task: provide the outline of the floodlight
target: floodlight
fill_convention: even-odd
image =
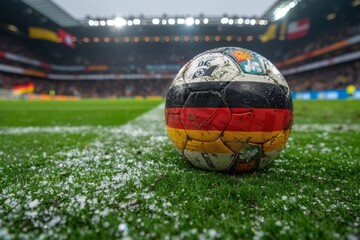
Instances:
[[[176,23],[175,19],[170,18],[168,21],[168,22],[170,25],[174,25]]]
[[[140,25],[141,24],[141,20],[139,19],[133,19],[133,24],[136,25]]]
[[[157,18],[153,18],[155,19],[152,19],[152,23],[155,25],[159,24],[160,22],[161,21]]]
[[[115,21],[113,19],[109,19],[108,21],[107,19],[107,25],[110,26],[114,26],[115,25]]]
[[[178,18],[177,20],[177,24],[185,24],[185,19],[181,18]]]
[[[194,24],[194,18],[190,17],[188,17],[187,19],[186,17],[185,24],[189,26],[190,26]]]
[[[127,23],[128,22],[124,19],[119,17],[120,18],[115,18],[114,23],[115,26],[117,27],[121,27],[126,25]]]
[[[225,17],[220,19],[222,20],[220,22],[223,24],[227,24],[229,21],[229,19]]]

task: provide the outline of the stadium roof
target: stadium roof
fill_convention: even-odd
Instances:
[[[80,23],[61,8],[53,2],[50,0],[21,0],[26,4],[57,24],[62,27],[72,27],[80,25]]]

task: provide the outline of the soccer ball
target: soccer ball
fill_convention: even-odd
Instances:
[[[228,172],[246,172],[261,169],[271,162],[284,147],[291,131],[293,119],[293,107],[291,95],[287,82],[278,70],[269,60],[254,52],[246,49],[234,47],[225,47],[210,50],[198,55],[188,62],[179,72],[171,84],[166,97],[165,118],[168,134],[176,149],[186,161],[197,167],[208,170]]]

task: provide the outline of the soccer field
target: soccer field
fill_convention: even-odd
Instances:
[[[165,130],[162,100],[127,100],[87,100],[68,102],[58,102],[0,101],[0,239],[227,239],[358,239],[360,234],[360,101],[298,101],[294,102],[295,114],[295,123],[286,147],[273,163],[260,172],[232,175],[195,169],[183,161],[173,148]]]

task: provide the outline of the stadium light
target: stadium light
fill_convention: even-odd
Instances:
[[[186,25],[188,26],[204,24],[219,25],[219,24],[224,25],[242,24],[251,25],[267,25],[267,21],[263,19],[241,18],[237,18],[235,19],[226,17],[214,18],[209,19],[209,18],[190,17],[168,18],[157,17],[151,18],[144,18],[142,19],[138,18],[132,19],[131,16],[129,20],[121,17],[118,17],[114,19],[97,19],[99,20],[91,19],[86,20],[89,26],[113,26],[118,27],[140,25],[146,25],[150,23],[154,25],[177,25],[175,24],[182,25]],[[291,0],[294,1],[301,1],[299,0]]]
[[[139,19],[133,19],[133,24],[136,25],[140,25],[141,24],[141,20]]]
[[[300,0],[291,0],[293,1],[288,1],[283,4],[276,9],[275,10],[273,13],[273,20],[276,21],[282,18],[293,8],[300,2],[302,1]]]
[[[114,22],[114,26],[117,27],[121,27],[126,25],[127,23],[127,21],[125,19],[121,18],[115,18]]]
[[[107,19],[107,25],[110,26],[114,26],[115,25],[115,21],[113,19],[109,19],[108,21]]]
[[[174,25],[176,23],[175,19],[171,18],[168,20],[168,22],[170,25]]]
[[[261,20],[263,19],[259,20],[259,25],[265,25],[265,20]]]
[[[336,18],[336,13],[331,13],[327,15],[326,19],[329,21],[330,21]]]
[[[251,41],[255,38],[251,35],[250,35],[246,37],[246,41],[250,42]]]
[[[157,25],[160,23],[160,19],[156,18],[153,18],[152,20],[152,24]]]
[[[282,7],[284,8],[279,8],[274,11],[274,20],[278,20],[285,16],[290,9],[289,7]]]
[[[15,25],[9,24],[7,26],[8,29],[14,32],[18,32],[18,29]]]
[[[193,19],[195,18],[190,17],[186,18],[185,23],[185,24],[189,26],[193,25],[195,20]]]
[[[177,24],[181,24],[179,25],[184,24],[185,24],[185,19],[182,18],[178,18],[177,20]]]
[[[229,21],[229,19],[225,17],[223,19],[222,17],[220,21],[221,23],[222,24],[227,24]]]

